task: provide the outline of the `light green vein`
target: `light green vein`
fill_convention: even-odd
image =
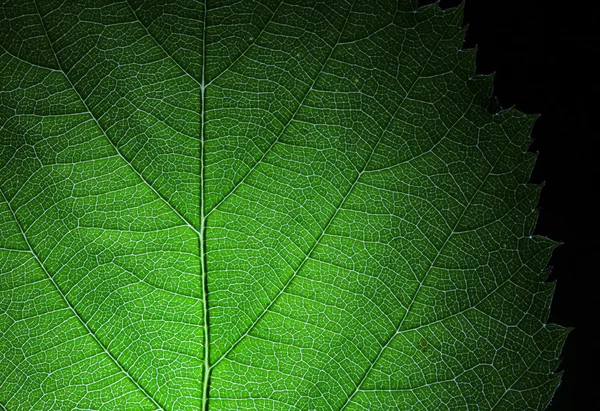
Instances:
[[[206,96],[205,92],[206,52],[206,37],[207,15],[208,11],[207,4],[208,0],[204,0],[203,11],[202,48],[202,68],[201,91],[201,135],[200,142],[201,146],[200,155],[200,218],[199,251],[201,263],[201,272],[203,303],[203,326],[204,348],[202,390],[202,410],[208,411],[211,369],[210,358],[209,302],[208,293],[209,293],[206,250],[206,218],[204,210],[205,206],[204,196],[205,186],[205,138]]]
[[[226,201],[238,189],[274,148],[285,133],[303,106],[304,103],[316,84],[328,62],[332,57],[334,52],[337,47],[351,13],[349,12],[342,28],[336,41],[332,47],[330,53],[326,58],[319,71],[314,77],[312,84],[310,85],[294,111],[287,122],[268,148],[264,151],[262,155],[233,188],[218,201],[206,214],[207,217]],[[353,9],[350,6],[350,11]]]
[[[456,230],[469,208],[475,198],[480,192],[489,177],[509,146],[507,144],[504,149],[483,179],[477,189],[476,189],[449,233],[444,242],[429,265],[423,277],[411,298],[405,313],[394,331],[388,338],[373,361],[372,361],[353,391],[347,398],[346,402],[342,406],[339,411],[343,411],[352,401],[354,397],[359,391],[378,361],[394,339],[401,331],[402,327],[412,308],[427,278],[445,247],[453,236]]]
[[[35,0],[36,9],[39,15],[40,21],[53,53],[57,64],[64,77],[67,81],[82,103],[94,122],[105,137],[116,153],[129,167],[147,187],[163,201],[182,221],[185,224],[196,233],[196,235],[200,236],[200,231],[190,222],[156,189],[153,186],[133,165],[130,161],[126,159],[103,128],[83,97],[77,89],[63,68],[57,55],[52,42],[46,30],[42,15],[37,6],[37,0]]]
[[[40,268],[54,287],[61,298],[75,317],[102,350],[129,380],[159,409],[164,411],[164,409],[145,388],[141,386],[138,382],[118,360],[115,356],[113,356],[107,348],[95,334],[93,330],[89,327],[82,317],[66,297],[62,290],[54,280],[54,279],[42,263],[26,235],[22,225],[14,211],[12,206],[4,194],[4,193],[0,188],[0,194],[7,205],[11,213],[13,218],[19,229],[23,239],[27,245],[31,254]]]

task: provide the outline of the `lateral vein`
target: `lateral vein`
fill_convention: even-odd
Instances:
[[[146,389],[139,384],[139,383],[108,349],[100,340],[67,298],[65,294],[47,270],[29,240],[21,223],[17,217],[11,204],[3,192],[0,188],[0,194],[6,203],[17,226],[31,254],[40,268],[54,287],[71,312],[97,344],[128,379],[160,410],[165,411],[162,405],[158,403]]]
[[[196,233],[196,235],[200,236],[200,231],[167,200],[133,165],[121,152],[109,136],[96,117],[81,94],[77,89],[62,66],[44,24],[42,16],[37,5],[37,0],[35,0],[35,4],[45,36],[48,40],[51,49],[54,55],[57,65],[70,86],[78,97],[96,125],[105,137],[118,156],[122,159],[144,184],[168,206],[182,221],[186,225]]]

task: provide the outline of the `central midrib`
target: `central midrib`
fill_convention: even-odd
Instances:
[[[210,359],[210,347],[208,289],[208,274],[206,260],[206,219],[228,196],[228,194],[220,201],[210,209],[208,213],[205,213],[204,188],[205,178],[204,174],[205,168],[205,133],[206,111],[205,90],[216,78],[205,84],[206,58],[206,42],[207,0],[203,4],[202,54],[201,80],[200,84],[201,96],[200,145],[201,143],[200,164],[200,228],[197,232],[199,239],[199,251],[201,262],[201,273],[203,292],[203,303],[204,351],[202,397],[202,411],[208,411],[209,404],[210,379],[212,370],[225,356],[221,355],[213,365]],[[312,85],[308,89],[289,121],[284,127],[279,136],[258,161],[257,165],[274,146],[292,121],[303,104],[306,98],[311,91],[329,59],[333,54],[343,34],[350,15],[354,6],[354,1],[347,14],[346,19],[337,39],[319,72],[315,77]],[[231,351],[240,341],[239,339],[227,352]],[[242,179],[238,185],[245,180],[252,169]],[[238,187],[234,186],[229,195]],[[278,7],[271,18],[276,14]]]
[[[206,219],[204,210],[205,206],[204,196],[205,188],[204,180],[205,166],[205,118],[206,114],[205,99],[206,43],[207,0],[203,1],[202,50],[202,63],[200,93],[201,112],[200,127],[200,219],[199,242],[199,248],[201,275],[203,295],[203,331],[204,341],[203,375],[202,388],[202,410],[208,411],[209,397],[209,387],[211,370],[210,357],[209,309],[208,300],[208,276],[206,264]]]

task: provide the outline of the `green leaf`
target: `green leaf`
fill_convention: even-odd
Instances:
[[[540,187],[527,184],[536,156],[526,151],[534,118],[512,110],[488,113],[493,77],[475,75],[473,50],[463,50],[462,8],[442,10],[436,4],[418,9],[411,1],[210,1],[5,0],[0,11],[0,404],[7,410],[538,410],[546,408],[561,378],[554,373],[568,329],[546,323],[554,285],[545,282],[548,258],[556,243],[532,235]]]

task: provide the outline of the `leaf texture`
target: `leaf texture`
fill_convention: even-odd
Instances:
[[[536,156],[526,151],[534,118],[512,109],[490,114],[487,109],[492,90],[492,77],[475,75],[474,50],[463,50],[462,8],[443,10],[436,5],[418,8],[411,1],[232,1],[156,0],[101,1],[6,0],[0,11],[0,405],[9,410],[545,410],[561,378],[554,373],[568,329],[546,323],[553,290],[544,270],[555,242],[533,235],[540,187],[527,184]]]

